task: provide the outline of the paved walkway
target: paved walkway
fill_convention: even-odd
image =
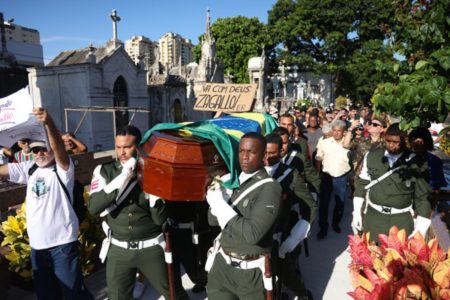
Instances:
[[[325,239],[320,241],[316,239],[316,234],[318,230],[317,222],[313,227],[313,231],[309,239],[309,249],[310,255],[307,259],[303,252],[300,259],[301,269],[304,275],[306,285],[313,293],[314,299],[334,300],[338,299],[342,300],[351,299],[346,293],[352,290],[349,280],[348,271],[347,267],[350,261],[349,253],[347,251],[347,236],[351,231],[350,225],[351,219],[351,202],[348,202],[342,222],[342,234],[336,234],[330,227],[328,235]],[[97,300],[102,300],[106,298],[106,286],[104,268],[89,277],[87,281],[88,288],[93,292]],[[9,293],[7,299],[16,300],[36,300],[35,294],[12,287]],[[203,299],[207,299],[206,293],[194,294],[190,291],[192,284],[187,275],[183,275],[183,284],[192,300]],[[147,284],[144,296],[140,299],[150,300],[163,299]]]

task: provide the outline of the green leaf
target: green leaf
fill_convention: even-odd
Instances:
[[[393,70],[396,74],[399,70],[399,64],[394,64],[393,69]]]
[[[427,65],[428,65],[428,62],[423,60],[421,60],[417,62],[415,66],[415,70],[419,70],[423,68]]]
[[[449,90],[448,87],[444,93],[444,101],[446,105],[450,105],[450,88]]]
[[[420,126],[420,119],[417,115],[411,122],[410,124],[412,128],[415,128]]]
[[[450,57],[448,56],[443,57],[439,58],[438,63],[439,61],[439,64],[443,69],[447,71],[450,67]]]

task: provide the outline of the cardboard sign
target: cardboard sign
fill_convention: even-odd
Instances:
[[[45,130],[42,123],[38,122],[32,113],[33,106],[31,97],[28,92],[28,88],[26,87],[17,92],[6,97],[0,99],[0,145],[10,147],[21,138],[34,139],[47,141]]]
[[[204,83],[195,91],[196,97],[196,102],[194,106],[194,110],[212,111],[235,112],[241,112],[250,111],[253,103],[257,85],[255,84],[233,84],[211,83]]]

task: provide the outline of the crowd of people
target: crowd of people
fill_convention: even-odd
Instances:
[[[299,299],[312,299],[312,295],[303,282],[298,257],[316,219],[320,229],[316,238],[323,241],[329,233],[329,226],[337,234],[341,233],[341,223],[345,206],[353,199],[353,217],[351,225],[355,234],[370,232],[371,239],[376,243],[378,234],[385,233],[394,225],[405,230],[410,237],[418,232],[425,236],[429,227],[433,204],[431,195],[446,185],[441,161],[431,153],[433,142],[428,128],[418,128],[406,133],[385,114],[376,115],[367,108],[330,109],[298,107],[278,117],[278,127],[265,136],[255,132],[246,133],[241,137],[237,153],[240,168],[239,187],[227,190],[222,184],[230,174],[220,174],[220,180],[211,178],[206,191],[206,201],[193,203],[174,203],[143,192],[137,181],[137,150],[142,135],[138,128],[130,126],[117,130],[115,138],[116,161],[95,167],[87,207],[90,213],[102,217],[106,236],[100,252],[101,259],[106,262],[107,299],[126,299],[139,298],[143,287],[142,278],[146,278],[159,293],[168,299],[189,299],[181,281],[181,264],[195,286],[193,292],[207,291],[209,299],[264,299],[266,292],[281,297],[284,287]],[[39,299],[92,299],[83,282],[76,245],[78,222],[71,206],[71,196],[66,193],[63,185],[71,192],[74,179],[74,167],[68,155],[85,151],[86,147],[71,134],[60,134],[45,109],[35,109],[34,114],[46,127],[49,141],[20,140],[16,145],[22,149],[14,154],[8,148],[1,149],[9,162],[0,166],[0,177],[14,182],[27,183],[27,217],[32,255],[32,269]],[[164,250],[164,233],[167,229],[171,231],[173,256],[168,258]],[[329,205],[334,202],[331,220],[328,215]],[[173,272],[167,270],[166,263],[174,265]]]

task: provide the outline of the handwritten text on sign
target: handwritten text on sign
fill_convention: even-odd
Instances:
[[[196,102],[194,106],[194,110],[216,111],[231,112],[242,112],[250,110],[253,102],[257,85],[255,84],[231,84],[209,83],[204,83],[196,92]]]

